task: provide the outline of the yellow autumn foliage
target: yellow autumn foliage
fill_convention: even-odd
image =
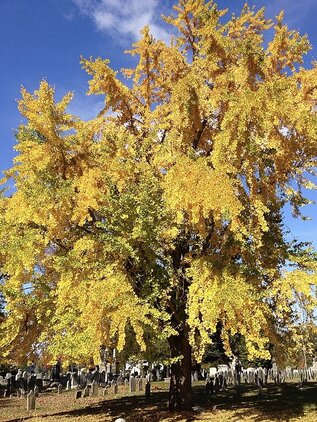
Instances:
[[[123,348],[133,332],[141,351],[145,350],[152,335],[170,344],[173,366],[192,351],[198,360],[202,358],[217,324],[221,323],[223,339],[228,355],[231,337],[237,332],[244,336],[250,358],[269,357],[268,344],[300,344],[303,338],[300,309],[304,312],[307,326],[313,326],[316,316],[316,257],[313,253],[289,242],[283,224],[283,208],[290,203],[296,216],[301,216],[301,206],[307,203],[301,188],[316,188],[309,174],[314,174],[317,152],[316,85],[316,63],[309,69],[299,67],[310,47],[307,37],[287,28],[280,13],[275,21],[266,18],[264,8],[258,11],[245,6],[239,15],[223,19],[227,11],[219,9],[215,3],[202,0],[179,0],[173,15],[164,19],[178,32],[169,45],[154,39],[148,26],[141,30],[140,38],[127,53],[139,58],[135,67],[115,72],[104,58],[82,58],[81,63],[90,77],[88,95],[104,95],[105,107],[95,118],[85,122],[66,111],[72,97],[71,92],[56,103],[54,89],[44,80],[33,94],[22,88],[19,110],[26,121],[17,131],[16,159],[2,181],[13,180],[16,189],[11,196],[3,194],[0,199],[0,264],[4,280],[1,287],[7,303],[6,316],[0,327],[0,349],[8,361],[20,362],[36,354],[46,361],[59,356],[65,361],[99,360],[100,346]],[[285,273],[281,270],[292,263],[294,270]],[[262,41],[270,36],[268,46]]]

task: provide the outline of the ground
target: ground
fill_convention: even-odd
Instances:
[[[300,390],[295,382],[281,385],[270,384],[268,388],[263,390],[263,395],[258,396],[258,390],[251,386],[242,386],[238,388],[229,387],[226,392],[221,393],[211,399],[206,398],[203,383],[196,383],[194,387],[195,401],[198,407],[197,412],[183,412],[173,413],[166,410],[168,397],[167,386],[163,383],[153,383],[151,400],[146,401],[143,392],[130,394],[125,386],[119,387],[119,394],[115,396],[110,394],[102,398],[102,389],[99,390],[99,398],[87,397],[75,401],[73,392],[63,392],[60,396],[55,392],[42,394],[37,398],[35,411],[26,412],[26,399],[8,398],[0,398],[0,422],[15,422],[68,422],[72,421],[103,422],[112,422],[121,416],[127,422],[194,422],[199,421],[222,422],[263,422],[267,421],[284,422],[293,422],[297,421],[310,422],[317,422],[317,382],[310,382]]]

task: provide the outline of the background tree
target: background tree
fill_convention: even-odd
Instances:
[[[283,273],[283,266],[294,258],[283,227],[283,206],[290,202],[296,216],[307,201],[302,194],[303,188],[315,187],[307,178],[315,170],[317,148],[316,91],[317,68],[305,69],[298,66],[310,47],[307,37],[287,29],[281,13],[274,22],[265,18],[263,9],[256,11],[245,6],[240,15],[226,19],[215,3],[201,0],[180,0],[174,15],[166,19],[180,34],[168,45],[154,39],[146,26],[141,32],[141,38],[129,53],[139,58],[135,68],[122,70],[122,76],[131,80],[127,85],[103,58],[81,60],[90,77],[89,94],[105,95],[105,107],[95,119],[86,123],[66,112],[72,95],[68,94],[59,102],[54,101],[54,89],[44,81],[32,95],[23,89],[19,109],[28,122],[18,129],[15,164],[5,175],[14,179],[16,190],[12,197],[1,199],[0,236],[3,271],[9,276],[4,288],[8,312],[0,337],[1,348],[18,359],[33,347],[49,356],[79,361],[92,355],[98,360],[100,345],[115,345],[119,350],[124,347],[127,324],[131,327],[142,350],[146,348],[145,340],[151,332],[169,343],[171,363],[170,407],[182,409],[191,407],[191,357],[200,360],[219,320],[222,326],[222,339],[228,351],[230,334],[240,333],[244,337],[250,358],[269,357],[267,343],[279,344],[296,332],[296,301],[308,311],[309,318],[314,319],[315,291],[311,286],[316,284],[314,264],[298,258],[293,273]],[[267,46],[263,41],[265,33],[274,35]]]

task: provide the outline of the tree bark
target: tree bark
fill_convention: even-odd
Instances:
[[[171,365],[170,385],[169,398],[169,410],[190,410],[192,405],[191,373],[192,364],[191,347],[189,343],[188,334],[187,330],[184,329],[179,332],[179,335],[170,337],[169,342],[172,359],[181,356],[181,358],[176,362]]]

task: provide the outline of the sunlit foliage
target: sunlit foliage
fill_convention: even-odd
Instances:
[[[269,357],[268,344],[284,345],[288,340],[300,345],[303,340],[298,323],[302,308],[308,320],[313,321],[316,302],[316,283],[314,255],[288,244],[283,223],[283,207],[289,202],[296,217],[307,200],[302,195],[303,188],[315,188],[308,174],[314,172],[317,153],[316,85],[317,67],[315,62],[310,69],[302,69],[303,56],[311,49],[307,37],[288,29],[281,13],[274,21],[266,18],[263,9],[256,11],[245,6],[240,15],[230,17],[213,3],[200,0],[180,0],[174,15],[165,19],[180,33],[168,45],[153,38],[147,26],[141,32],[141,37],[128,53],[138,58],[135,68],[115,72],[107,59],[82,59],[81,64],[90,76],[89,94],[105,95],[105,107],[95,119],[85,122],[65,111],[72,97],[70,93],[57,103],[54,98],[54,89],[44,80],[33,94],[23,89],[19,109],[27,122],[18,128],[15,163],[5,176],[15,182],[15,193],[1,199],[0,232],[2,272],[7,276],[3,289],[7,303],[5,322],[1,324],[0,346],[8,358],[19,361],[31,350],[40,351],[46,359],[60,357],[73,360],[98,359],[100,345],[124,347],[126,332],[134,332],[141,349],[145,349],[149,332],[164,340],[180,332],[187,335],[197,360],[201,357],[217,323],[221,321],[225,346],[229,348],[229,334],[241,333],[245,338],[250,357]],[[296,266],[293,271],[282,270],[290,261]],[[263,41],[265,33],[273,34],[267,46]]]

